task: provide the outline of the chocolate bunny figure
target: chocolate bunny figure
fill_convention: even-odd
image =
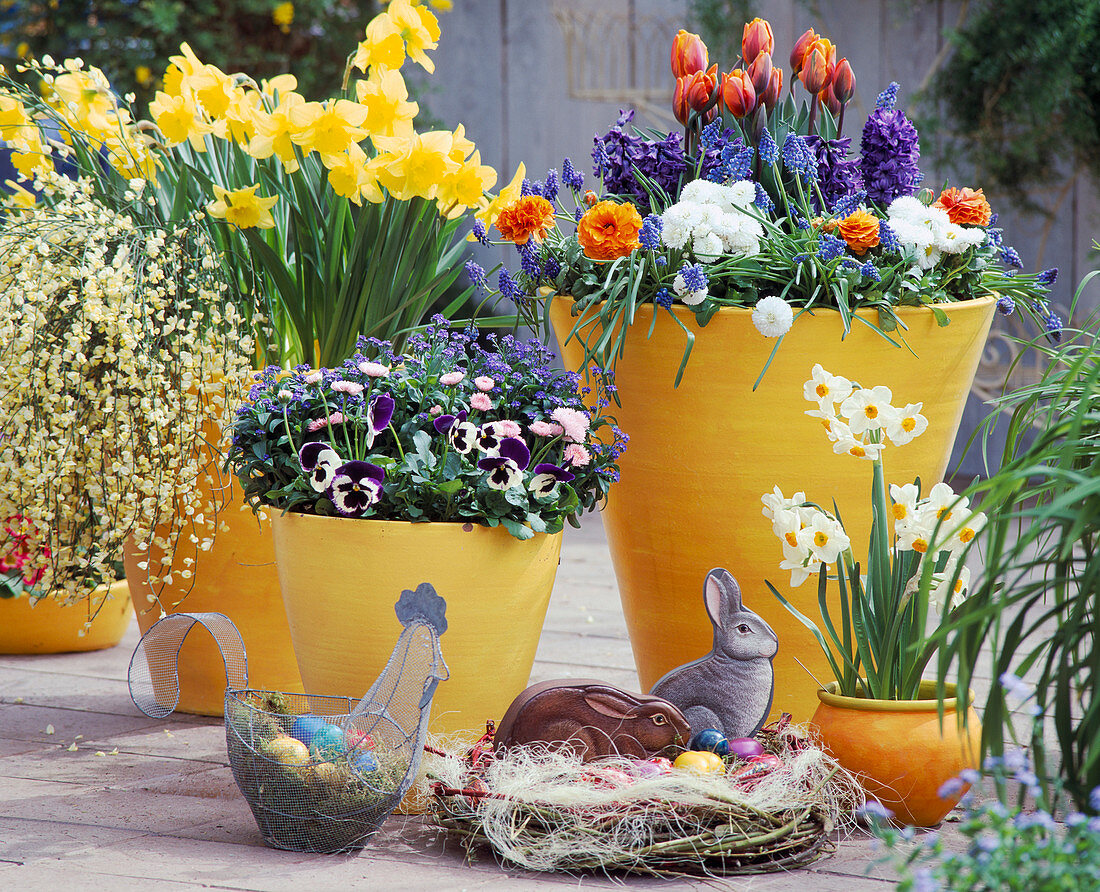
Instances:
[[[573,749],[584,762],[613,755],[638,758],[653,757],[674,746],[686,746],[691,736],[690,724],[675,706],[654,696],[627,692],[600,681],[589,679],[557,679],[532,685],[516,697],[501,721],[494,738],[495,748],[499,750],[530,743],[541,744],[553,749]]]
[[[728,570],[717,568],[708,572],[704,585],[704,604],[714,628],[714,647],[707,656],[671,670],[653,686],[651,693],[675,704],[688,720],[694,733],[710,728],[719,729],[727,738],[750,737],[762,727],[770,710],[774,692],[773,659],[778,649],[778,638],[764,619],[743,607],[739,585]]]

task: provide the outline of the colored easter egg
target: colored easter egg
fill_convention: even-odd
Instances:
[[[692,751],[711,751],[722,757],[729,755],[730,751],[728,739],[717,729],[704,729],[693,736],[688,747]]]
[[[307,747],[311,745],[315,734],[324,728],[330,726],[321,717],[310,714],[296,716],[290,730],[291,736],[305,744]]]
[[[669,773],[672,769],[672,762],[666,758],[660,757],[656,757],[648,760],[634,762],[630,767],[629,772],[633,777],[640,779],[647,779],[664,775]]]
[[[326,758],[330,759],[344,752],[345,744],[343,730],[338,726],[325,723],[323,727],[317,730],[313,735],[310,747],[310,752],[316,758]]]
[[[740,759],[749,759],[760,755],[764,753],[764,747],[759,741],[753,738],[733,738],[728,741],[729,753]]]
[[[674,768],[688,771],[698,774],[705,774],[722,773],[725,769],[725,765],[721,757],[711,751],[687,751],[678,756],[673,764]]]
[[[304,743],[292,737],[280,735],[267,742],[263,746],[263,750],[269,757],[282,764],[296,766],[308,765],[310,758],[310,752]]]
[[[360,730],[351,730],[345,733],[345,745],[348,751],[355,749],[371,750],[374,749],[374,742],[370,734]]]
[[[378,763],[376,757],[372,752],[361,750],[354,750],[349,756],[348,761],[352,768],[360,774],[368,774],[378,770]]]

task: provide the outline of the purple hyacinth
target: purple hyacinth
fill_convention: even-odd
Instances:
[[[622,111],[615,125],[603,137],[595,136],[593,153],[594,169],[597,176],[602,175],[605,191],[629,198],[643,215],[650,211],[649,195],[638,176],[644,177],[670,195],[678,195],[680,181],[687,167],[680,135],[672,133],[659,143],[625,132],[634,115],[634,110]]]
[[[851,138],[845,137],[826,141],[817,135],[806,136],[806,144],[816,160],[816,175],[822,194],[829,207],[842,198],[853,193],[863,191],[863,179],[858,159],[850,156]]]
[[[876,108],[866,120],[862,134],[860,167],[869,198],[884,207],[897,197],[916,194],[922,176],[918,165],[920,154],[917,130],[902,111],[894,109],[891,104]]]
[[[370,506],[380,500],[385,472],[381,467],[365,461],[350,461],[336,469],[327,493],[339,513],[344,516],[358,517],[366,513]]]
[[[584,186],[584,173],[576,170],[573,165],[571,159],[567,157],[563,160],[561,180],[564,185],[569,188],[575,193],[580,192]]]

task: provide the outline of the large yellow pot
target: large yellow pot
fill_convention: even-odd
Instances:
[[[0,654],[50,654],[99,650],[116,646],[125,633],[134,614],[126,581],[111,585],[108,599],[85,631],[85,624],[88,618],[88,604],[78,603],[66,606],[52,598],[43,598],[32,607],[28,597],[0,598]]]
[[[447,630],[440,642],[451,677],[438,686],[432,708],[432,733],[463,733],[471,739],[483,733],[486,720],[499,721],[514,697],[527,686],[559,560],[562,535],[537,534],[528,541],[517,540],[504,529],[457,523],[416,523],[338,518],[291,513],[272,517],[278,568],[290,629],[307,693],[361,697],[382,670],[402,629],[393,611],[401,592],[428,581],[446,601]]]
[[[942,726],[933,682],[921,682],[920,699],[913,701],[887,701],[839,696],[835,692],[837,685],[834,681],[818,692],[820,702],[812,721],[824,745],[843,767],[856,774],[867,793],[893,812],[897,823],[925,827],[936,825],[948,814],[968,787],[945,799],[937,795],[942,785],[965,769],[977,768],[981,734],[980,721],[968,702],[967,728],[958,728],[956,687],[948,684]]]
[[[152,587],[147,581],[148,573],[138,566],[147,557],[129,546],[124,554],[127,577],[143,635],[166,612],[219,612],[229,616],[240,632],[246,648],[250,688],[292,692],[303,691],[280,593],[269,520],[259,520],[242,502],[241,493],[232,474],[220,470],[224,458],[217,448],[210,448],[206,464],[196,483],[201,495],[218,505],[219,528],[208,551],[180,546],[172,563],[173,584]],[[215,716],[224,714],[225,667],[217,647],[211,636],[190,635],[179,652],[179,712]],[[216,447],[224,442],[220,427],[209,421],[204,429],[207,442]],[[192,579],[184,579],[180,573],[187,558],[194,559]],[[166,536],[166,530],[158,528],[157,535]]]
[[[767,579],[808,616],[818,616],[817,587],[812,581],[792,591],[787,573],[780,570],[781,546],[761,512],[761,496],[779,485],[786,496],[804,490],[808,499],[829,507],[836,498],[857,557],[865,555],[870,526],[872,463],[834,454],[818,420],[806,416],[803,386],[815,363],[866,385],[889,385],[898,404],[922,402],[929,430],[906,447],[887,449],[884,459],[887,482],[906,483],[919,476],[925,489],[942,479],[995,308],[992,298],[942,306],[952,323],[941,329],[927,308],[900,308],[911,352],[891,345],[867,326],[855,323],[844,341],[838,312],[829,310],[800,316],[784,339],[756,391],[752,387],[777,343],[756,331],[748,309],[721,309],[702,330],[687,307],[672,307],[680,321],[697,335],[680,387],[673,384],[684,346],[684,332],[662,309],[650,336],[654,305],[640,306],[615,371],[622,406],[610,408],[631,440],[620,461],[621,479],[611,490],[603,516],[642,690],[647,690],[668,670],[708,653],[712,643],[712,627],[703,608],[702,585],[708,570],[724,566],[739,580],[746,606],[766,619],[779,636],[772,717],[786,711],[802,722],[815,711],[817,686],[796,659],[824,683],[831,673],[814,637],[768,592]],[[576,323],[569,298],[554,298],[549,312],[560,344]],[[576,338],[561,346],[566,366],[579,369],[584,355]]]

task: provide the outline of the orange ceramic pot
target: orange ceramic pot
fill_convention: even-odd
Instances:
[[[440,645],[451,676],[435,690],[430,729],[433,733],[460,733],[472,740],[484,732],[486,720],[499,721],[516,695],[527,687],[559,560],[562,534],[538,534],[526,541],[517,540],[504,529],[457,523],[416,523],[341,518],[291,513],[272,517],[278,571],[294,646],[307,693],[361,697],[381,672],[402,629],[393,611],[401,592],[428,581],[446,601],[447,628]]]
[[[788,573],[779,569],[783,550],[762,512],[761,496],[778,485],[787,497],[803,490],[809,500],[828,506],[836,499],[857,556],[865,555],[870,527],[872,463],[834,454],[818,420],[805,415],[803,385],[815,364],[868,386],[889,385],[896,404],[922,403],[929,429],[906,447],[888,449],[884,458],[887,482],[906,483],[919,477],[925,490],[942,479],[996,306],[992,298],[942,306],[951,323],[941,329],[927,308],[899,308],[908,349],[895,347],[866,325],[855,323],[844,340],[838,311],[826,310],[800,316],[771,358],[776,342],[757,332],[748,309],[722,309],[700,330],[690,309],[675,305],[671,312],[697,337],[679,388],[673,384],[685,343],[683,329],[662,309],[654,321],[652,303],[638,307],[615,371],[621,404],[610,409],[631,441],[620,460],[621,480],[611,489],[603,517],[642,690],[648,690],[668,670],[707,654],[712,646],[712,627],[703,608],[702,583],[711,568],[725,567],[740,581],[745,605],[762,616],[779,635],[772,717],[786,711],[802,722],[814,714],[817,684],[797,660],[819,679],[831,674],[815,638],[772,596],[764,581],[771,581],[803,614],[818,615],[817,586],[812,581],[791,590]],[[560,345],[576,323],[570,298],[554,298],[549,312]],[[581,368],[583,347],[575,337],[561,347],[567,368]],[[594,334],[595,320],[581,327],[582,337]],[[759,386],[752,386],[770,359],[771,363]],[[870,322],[876,314],[859,311]]]
[[[303,692],[279,588],[270,523],[266,517],[259,519],[245,506],[233,475],[220,470],[224,457],[213,447],[195,486],[218,507],[219,528],[208,551],[179,547],[172,563],[173,584],[153,587],[147,582],[147,572],[138,566],[147,556],[128,546],[125,556],[126,573],[143,634],[167,612],[219,612],[229,616],[240,632],[246,648],[249,686],[256,689],[292,692]],[[203,635],[188,635],[179,653],[179,712],[213,716],[223,715],[226,684],[224,662],[212,637]],[[209,422],[204,430],[208,444],[223,443],[221,428]],[[194,558],[192,579],[183,579],[179,573],[188,557]]]
[[[126,582],[122,581],[111,585],[108,598],[87,628],[89,606],[83,602],[65,606],[51,598],[41,599],[32,607],[28,597],[0,598],[0,654],[49,654],[100,650],[118,645],[134,614]]]
[[[835,681],[817,692],[820,702],[811,723],[815,727],[825,748],[847,769],[857,776],[867,793],[894,813],[897,824],[929,827],[939,823],[956,804],[968,786],[946,800],[937,795],[941,786],[965,769],[977,767],[982,725],[967,699],[967,727],[959,728],[955,685],[948,685],[941,726],[934,682],[921,682],[920,696],[930,698],[911,701],[888,701],[837,696]]]

